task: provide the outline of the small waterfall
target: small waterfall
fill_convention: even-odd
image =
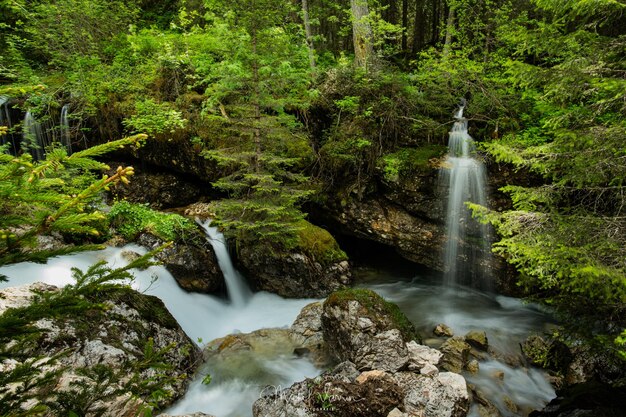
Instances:
[[[252,294],[241,274],[234,267],[227,248],[223,234],[219,231],[217,227],[210,227],[211,220],[200,223],[205,231],[214,250],[221,270],[224,276],[227,290],[229,298],[234,307],[240,307],[246,305],[252,296]]]
[[[36,121],[36,120],[30,111],[27,111],[23,122],[22,131],[23,138],[22,147],[23,151],[30,152],[34,160],[42,160],[45,156],[45,140],[42,128],[40,123]]]
[[[11,114],[9,110],[9,97],[0,95],[0,126],[7,126],[10,130],[13,126],[12,125]],[[0,145],[4,145],[10,142],[11,146],[7,151],[13,154],[17,154],[17,150],[15,145],[15,141],[12,133],[8,133],[4,135],[0,135]]]
[[[72,147],[70,133],[70,129],[68,115],[69,105],[67,104],[62,107],[61,111],[60,122],[60,136],[61,134],[60,140],[61,144],[65,146],[67,151],[67,154],[70,155],[72,154]]]
[[[469,202],[487,206],[484,165],[474,157],[475,149],[474,141],[468,133],[467,121],[463,116],[465,101],[463,101],[455,115],[456,120],[449,134],[449,146],[446,167],[442,171],[441,178],[443,185],[448,187],[448,201],[446,217],[446,223],[447,243],[445,248],[444,259],[446,269],[444,281],[447,286],[459,284],[467,285],[484,290],[490,290],[492,286],[488,263],[490,256],[489,229],[487,225],[481,224],[472,218],[470,211],[464,203]]]

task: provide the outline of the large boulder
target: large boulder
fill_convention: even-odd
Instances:
[[[27,372],[28,384],[14,383],[0,387],[2,394],[13,393],[3,397],[4,406],[13,407],[13,412],[42,408],[36,415],[69,415],[79,413],[86,416],[133,416],[148,410],[167,406],[184,393],[188,383],[187,375],[193,372],[201,357],[197,347],[185,334],[158,298],[137,293],[129,288],[117,286],[100,286],[94,291],[63,290],[46,284],[36,283],[28,286],[8,288],[0,291],[0,317],[6,323],[20,319],[20,328],[1,338],[2,350],[10,357],[0,364],[3,375],[20,376]]]
[[[223,291],[225,287],[224,278],[220,268],[213,248],[200,231],[188,232],[186,238],[177,240],[156,255],[156,259],[160,261],[176,280],[180,287],[188,291],[208,293],[218,293]],[[164,245],[165,241],[154,235],[146,232],[139,235],[137,243],[149,249],[154,249]]]
[[[322,326],[325,341],[331,354],[340,361],[352,361],[360,370],[381,369],[391,371],[396,371],[408,364],[408,353],[405,343],[419,337],[411,323],[395,304],[386,301],[373,291],[364,289],[350,289],[335,292],[323,303]]]
[[[254,289],[271,292],[288,298],[325,297],[334,291],[345,287],[351,283],[352,279],[350,267],[345,254],[331,235],[325,230],[313,225],[307,221],[302,221],[302,226],[296,238],[296,243],[287,247],[282,244],[259,240],[252,241],[244,240],[237,242],[237,265],[239,270],[245,274]]]
[[[469,394],[465,380],[461,375],[448,372],[440,373],[438,368],[443,354],[437,350],[418,344],[414,339],[416,335],[413,327],[396,307],[369,290],[344,290],[332,294],[323,305],[313,304],[305,308],[290,330],[298,341],[319,341],[320,328],[326,348],[331,351],[337,360],[343,360],[334,369],[316,378],[296,383],[285,389],[270,387],[262,392],[260,398],[254,403],[253,412],[254,417],[314,417],[328,415],[343,417],[403,417],[412,416],[435,417],[461,417],[466,416],[469,408]],[[321,326],[314,316],[321,312]]]

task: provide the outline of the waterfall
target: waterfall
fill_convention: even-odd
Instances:
[[[67,104],[62,107],[61,111],[60,122],[60,132],[61,136],[60,140],[61,144],[65,146],[67,151],[67,155],[71,155],[72,151],[71,139],[70,134],[70,129],[68,115],[69,105]]]
[[[0,126],[5,126],[11,129],[12,125],[11,115],[9,109],[9,97],[0,95]],[[10,142],[11,146],[6,152],[12,152],[14,155],[17,154],[17,150],[15,146],[15,142],[12,133],[8,133],[5,135],[0,135],[0,145],[4,145]]]
[[[466,101],[463,101],[455,115],[456,120],[449,134],[449,144],[445,167],[442,171],[441,178],[444,187],[448,187],[448,200],[446,218],[447,241],[444,254],[445,272],[444,281],[447,286],[459,284],[467,285],[485,290],[490,290],[492,286],[488,263],[490,256],[489,229],[487,225],[481,224],[472,218],[470,211],[464,203],[469,202],[487,206],[484,165],[474,157],[475,151],[475,144],[468,132],[467,120],[462,116]]]
[[[45,156],[45,140],[41,125],[40,123],[36,121],[30,111],[27,111],[24,120],[22,128],[22,133],[23,137],[22,148],[25,152],[30,152],[34,160],[42,160]]]
[[[246,305],[251,298],[252,294],[241,274],[234,267],[227,248],[223,234],[219,231],[217,227],[210,227],[210,219],[200,224],[204,230],[215,252],[219,266],[224,276],[229,299],[234,307],[240,307]]]

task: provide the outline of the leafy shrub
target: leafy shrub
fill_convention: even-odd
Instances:
[[[134,240],[141,232],[148,232],[166,241],[172,241],[184,236],[186,231],[195,229],[194,223],[188,219],[176,214],[172,214],[162,213],[151,209],[144,205],[138,204],[133,204],[126,201],[122,201],[113,205],[108,215],[112,226],[127,240]]]

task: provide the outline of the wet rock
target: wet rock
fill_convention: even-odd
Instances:
[[[477,389],[474,385],[470,385],[469,387],[471,391],[473,401],[476,405],[477,410],[480,417],[502,417],[501,413],[498,409],[492,402],[488,400],[484,393],[479,389]]]
[[[395,375],[395,379],[405,392],[403,403],[405,412],[411,415],[418,415],[426,417],[462,417],[467,415],[470,403],[466,381],[461,375],[449,372],[442,372],[433,377],[429,377],[403,372]]]
[[[441,367],[449,371],[459,373],[465,368],[468,362],[470,350],[471,348],[469,344],[465,342],[464,338],[456,336],[449,339],[442,345],[440,350],[443,354],[443,357]]]
[[[164,209],[186,205],[198,200],[202,192],[202,186],[195,182],[184,179],[179,175],[171,173],[148,168],[139,169],[136,167],[135,172],[129,184],[122,184],[112,187],[109,193],[110,200],[126,200],[133,203],[147,204],[154,209]],[[123,163],[112,162],[108,164],[115,169],[108,174],[113,175],[116,167],[120,166],[127,166]]]
[[[443,223],[439,223],[422,217],[413,216],[402,207],[378,195],[371,195],[361,200],[350,198],[339,200],[329,199],[326,206],[319,213],[325,223],[333,224],[335,228],[345,234],[391,246],[404,258],[436,270],[443,270],[442,253],[445,241],[445,235]]]
[[[465,336],[465,340],[469,345],[478,349],[482,351],[487,351],[488,347],[488,340],[485,331],[474,331],[476,330],[468,332]]]
[[[350,267],[342,252],[342,256],[324,256],[336,250],[340,251],[338,245],[334,248],[330,248],[324,253],[314,255],[315,250],[308,251],[303,248],[287,249],[262,241],[242,241],[238,243],[237,263],[238,267],[248,278],[250,283],[255,289],[271,292],[288,298],[325,297],[333,291],[346,287],[353,281]],[[332,239],[333,246],[337,244],[328,233],[324,231],[326,237]],[[311,230],[315,226],[310,225]]]
[[[180,287],[188,291],[208,293],[221,293],[225,287],[223,274],[220,269],[213,249],[200,231],[194,231],[184,238],[176,241],[156,255],[156,259],[162,262],[166,268],[176,280]],[[143,233],[137,238],[137,243],[150,249],[154,249],[164,244],[163,240],[149,233]]]
[[[156,416],[158,417],[214,417],[213,415],[205,414],[207,413],[198,412],[194,412],[196,413],[178,415],[160,414]]]
[[[451,328],[445,324],[441,323],[436,326],[433,331],[434,335],[440,337],[450,337],[454,336],[453,332]]]
[[[340,361],[348,360],[354,363],[359,370],[379,369],[393,371],[400,369],[408,363],[409,357],[405,342],[414,339],[416,334],[412,325],[400,310],[393,304],[387,302],[371,290],[356,289],[334,292],[323,304],[322,325],[324,339],[328,345],[331,354]]]
[[[291,335],[293,340],[299,347],[299,349],[306,349],[307,353],[317,365],[322,366],[330,363],[330,359],[325,341],[324,341],[322,328],[321,317],[323,311],[322,302],[315,302],[304,307],[301,311],[291,327]]]
[[[505,376],[505,375],[504,371],[500,370],[496,370],[491,373],[491,377],[496,380],[501,381],[503,381]]]
[[[70,404],[74,401],[84,400],[89,409],[88,416],[134,416],[147,406],[140,398],[149,396],[151,389],[139,386],[136,381],[161,381],[161,389],[170,394],[157,400],[160,408],[171,403],[183,394],[188,383],[187,374],[193,371],[199,362],[200,354],[194,343],[188,338],[158,298],[141,294],[127,288],[113,288],[101,287],[96,296],[86,292],[83,299],[94,304],[78,313],[67,310],[61,313],[50,311],[50,316],[41,318],[32,324],[38,338],[21,346],[17,359],[2,363],[2,372],[8,372],[20,365],[32,364],[28,368],[35,372],[30,381],[38,380],[49,372],[55,373],[50,382],[50,386],[35,393],[34,398],[21,405],[27,408],[34,407],[38,404]],[[0,290],[0,314],[5,314],[9,308],[26,307],[32,303],[36,293],[57,293],[60,289],[39,282],[31,285]],[[158,357],[148,356],[148,351],[158,352]],[[16,342],[10,341],[3,348]]]
[[[473,359],[469,361],[465,368],[467,371],[473,374],[474,374],[478,373],[480,366],[479,368],[479,363],[477,360]]]

